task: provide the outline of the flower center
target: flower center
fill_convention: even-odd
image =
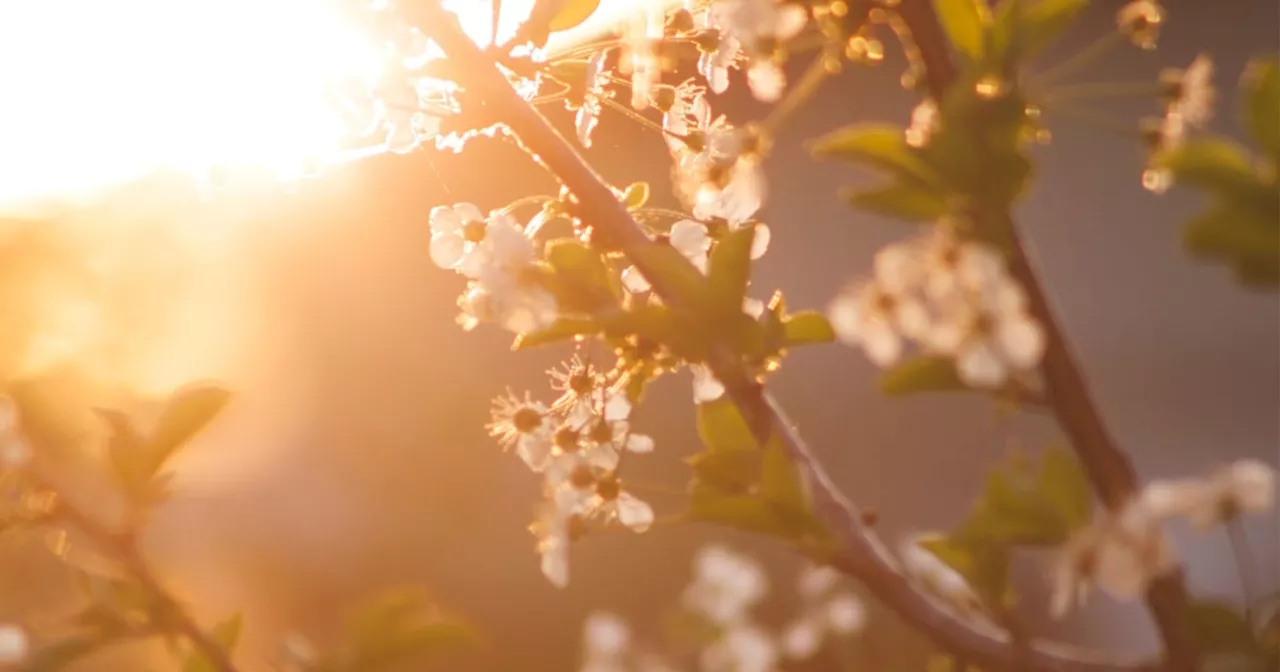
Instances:
[[[554,442],[557,447],[564,452],[569,453],[576,452],[579,447],[579,440],[580,436],[578,431],[570,427],[562,427],[556,433],[554,437]]]
[[[532,408],[525,407],[515,412],[512,417],[512,424],[517,431],[523,434],[529,433],[537,429],[542,425],[543,419],[543,414]]]
[[[465,223],[462,228],[462,235],[465,240],[472,243],[478,243],[484,240],[486,236],[487,230],[485,222],[478,220],[472,220]]]
[[[579,464],[574,468],[570,474],[569,481],[574,488],[581,489],[586,489],[596,483],[596,478],[590,467],[584,464]]]
[[[621,484],[619,479],[613,475],[609,475],[596,484],[596,494],[606,501],[612,501],[617,499],[621,491]]]
[[[613,427],[607,421],[601,420],[592,427],[589,434],[589,439],[593,442],[599,444],[608,444],[612,443],[613,437]]]
[[[569,389],[574,393],[580,396],[584,396],[590,393],[594,390],[595,384],[594,377],[585,370],[581,370],[572,374],[568,382]]]

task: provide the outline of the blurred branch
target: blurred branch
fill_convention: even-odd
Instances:
[[[126,575],[130,577],[153,599],[164,608],[163,618],[150,614],[158,631],[176,633],[186,638],[196,650],[200,652],[217,672],[238,672],[226,650],[198,625],[195,619],[181,607],[177,601],[163,586],[139,550],[136,535],[133,531],[113,531],[96,521],[55,489],[37,481],[37,486],[55,491],[57,501],[49,517],[54,520],[60,520],[78,529],[96,545],[97,549],[118,562]]]
[[[913,586],[872,531],[863,524],[861,513],[839,492],[777,403],[746,370],[731,348],[723,344],[712,348],[706,362],[763,444],[777,431],[788,453],[808,482],[818,515],[833,533],[837,543],[832,564],[860,580],[870,591],[912,625],[949,650],[962,653],[969,661],[990,671],[1029,672],[1130,672],[1160,669],[1157,665],[1117,662],[1052,646],[1015,643],[1007,633],[960,618]],[[407,18],[438,43],[464,81],[458,82],[494,110],[527,150],[552,172],[579,201],[578,216],[592,226],[607,244],[624,252],[651,284],[655,293],[684,318],[696,324],[706,318],[684,302],[677,288],[670,285],[644,261],[653,257],[642,253],[658,244],[645,234],[603,180],[537,110],[522,100],[489,57],[463,32],[455,17],[437,3],[416,4]]]
[[[1138,490],[1138,482],[1132,463],[1110,435],[1103,422],[1029,257],[1026,245],[1020,238],[1008,211],[999,214],[1013,236],[1010,272],[1027,291],[1031,312],[1045,330],[1046,348],[1042,367],[1046,385],[1047,400],[1067,434],[1097,493],[1110,509],[1117,510],[1128,502]],[[903,0],[896,10],[915,43],[914,55],[924,65],[928,90],[935,100],[942,100],[959,75],[949,52],[948,41],[942,29],[931,0]],[[1188,598],[1181,571],[1157,578],[1148,590],[1147,601],[1164,643],[1169,664],[1179,670],[1195,669],[1199,656],[1187,616]]]

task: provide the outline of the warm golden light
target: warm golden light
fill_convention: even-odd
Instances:
[[[35,197],[72,194],[129,181],[163,168],[197,175],[212,167],[262,169],[286,178],[336,152],[347,131],[328,95],[333,83],[352,76],[372,81],[380,69],[379,49],[353,25],[352,0],[40,0],[36,2],[0,2],[0,86],[5,103],[0,109],[0,205]],[[466,30],[480,43],[490,42],[491,10],[489,0],[452,0],[446,4],[460,16]],[[528,13],[533,0],[505,0],[499,36],[509,35]],[[637,4],[633,1],[605,3],[612,7]]]

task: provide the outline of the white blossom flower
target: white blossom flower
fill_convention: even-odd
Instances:
[[[594,494],[586,500],[585,507],[591,517],[607,523],[617,523],[638,533],[646,532],[652,525],[655,519],[654,512],[650,505],[624,489],[620,480],[615,475],[611,474],[601,479],[596,485]]]
[[[939,127],[940,121],[940,114],[936,102],[931,98],[926,98],[913,109],[911,117],[911,122],[905,132],[905,139],[908,145],[918,148],[925,147]]]
[[[1157,0],[1132,0],[1120,8],[1117,14],[1117,25],[1120,31],[1127,36],[1136,45],[1145,49],[1154,49],[1159,35],[1159,30],[1164,18],[1164,9]]]
[[[603,377],[591,364],[584,362],[577,354],[571,360],[554,369],[549,370],[548,375],[552,378],[551,386],[553,390],[561,392],[561,396],[550,405],[552,409],[561,412],[570,417],[578,417],[585,413],[591,412],[604,383]]]
[[[1213,65],[1211,57],[1201,53],[1184,69],[1171,69],[1161,75],[1167,90],[1167,115],[1177,115],[1189,126],[1197,128],[1203,127],[1212,117],[1216,93],[1212,83]]]
[[[803,7],[797,4],[772,0],[713,0],[709,7],[710,21],[721,28],[722,36],[732,38],[749,57],[748,83],[755,97],[764,102],[778,101],[785,85],[785,77],[777,55],[782,44],[797,35],[806,25],[808,17]]]
[[[624,34],[625,53],[621,61],[622,70],[631,74],[632,108],[642,110],[649,106],[655,86],[660,82],[662,69],[661,56],[658,50],[664,30],[664,18],[662,8],[655,3],[648,3],[643,10],[635,13]]]
[[[903,350],[902,332],[918,329],[920,324],[927,324],[928,318],[921,303],[909,295],[889,292],[880,282],[859,282],[845,287],[829,306],[828,313],[832,327],[839,339],[846,344],[862,347],[870,359],[879,366],[886,367],[898,362]]]
[[[429,220],[432,234],[430,251],[433,262],[444,269],[455,270],[472,279],[479,279],[491,266],[508,267],[530,263],[534,256],[533,244],[512,216],[495,211],[486,216],[474,204],[459,203],[452,206],[437,206],[432,209]]]
[[[722,397],[726,391],[724,386],[714,375],[708,367],[701,365],[691,365],[694,404],[701,404],[714,401]]]
[[[861,630],[866,620],[865,606],[849,590],[839,590],[840,574],[829,566],[805,567],[798,578],[798,592],[803,602],[802,613],[784,629],[781,640],[783,650],[789,658],[800,660],[810,658],[819,651],[827,635],[845,636]]]
[[[721,545],[706,545],[695,556],[695,569],[693,582],[683,591],[682,602],[685,607],[718,625],[724,626],[745,621],[748,612],[764,595],[767,589],[767,578],[763,569],[755,560]]]
[[[697,15],[695,21],[701,29],[718,32],[714,47],[709,49],[702,49],[698,63],[698,71],[704,78],[709,89],[717,94],[725,93],[729,84],[728,72],[735,64],[741,55],[741,45],[735,37],[726,33],[716,24],[712,11],[707,9]]]
[[[1165,574],[1177,567],[1177,560],[1160,524],[1160,518],[1144,501],[1136,500],[1115,513],[1110,513],[1092,525],[1076,532],[1055,557],[1051,572],[1052,590],[1050,611],[1056,617],[1061,617],[1074,605],[1084,601],[1090,588],[1096,585],[1117,600],[1132,601],[1142,597],[1153,579]]]
[[[1237,461],[1211,474],[1208,478],[1171,481],[1154,481],[1145,487],[1142,495],[1144,504],[1155,515],[1163,517],[1186,516],[1197,529],[1207,530],[1247,513],[1261,513],[1267,511],[1274,505],[1275,469],[1258,460],[1247,459]]]
[[[698,135],[704,135],[714,122],[710,106],[705,97],[705,89],[690,82],[685,82],[675,88],[672,104],[664,114],[663,121],[664,137],[670,150],[677,155],[681,152],[690,151],[688,143],[695,142]]]
[[[704,275],[708,272],[709,255],[713,243],[706,224],[690,219],[684,219],[673,224],[666,238],[667,242],[687,259]],[[753,261],[761,258],[767,251],[771,238],[770,228],[763,224],[756,224],[750,257]],[[631,292],[640,293],[651,290],[650,284],[635,267],[628,267],[622,274],[623,283]]]
[[[704,672],[771,672],[777,668],[778,652],[773,640],[768,633],[758,626],[746,623],[736,623],[730,627],[713,642],[702,651],[700,658],[701,667]]]
[[[601,112],[601,99],[607,95],[605,87],[609,80],[608,73],[603,70],[607,52],[601,51],[591,55],[586,64],[586,79],[583,100],[577,111],[575,118],[575,126],[578,138],[583,147],[591,147],[591,136],[598,123],[598,119]]]
[[[569,552],[573,537],[572,527],[579,519],[576,515],[567,513],[554,502],[545,501],[540,504],[535,522],[529,528],[536,538],[536,550],[540,557],[540,568],[545,577],[556,587],[563,588],[569,583]]]
[[[911,540],[899,546],[899,556],[906,574],[917,581],[932,594],[944,600],[971,617],[986,614],[982,601],[962,575],[917,541]]]
[[[536,473],[545,469],[552,453],[554,433],[556,429],[555,419],[544,404],[533,400],[528,392],[522,399],[509,391],[506,395],[495,398],[493,402],[492,421],[487,425],[490,435],[498,439],[505,450],[515,449],[520,458]]]
[[[494,323],[516,334],[526,334],[552,325],[558,318],[558,306],[554,297],[542,286],[510,273],[490,273],[484,280],[472,282],[469,288],[459,299],[458,304],[461,311],[457,321],[466,330],[472,330],[481,323]]]
[[[932,327],[928,344],[932,350],[954,356],[957,373],[965,383],[975,388],[989,389],[1001,386],[1016,372],[1033,370],[1039,363],[1045,350],[1044,331],[1028,312],[1025,293],[1011,278],[1005,278],[995,286],[979,292],[968,302],[954,301]]]
[[[583,656],[580,672],[626,672],[628,666],[626,658],[629,651],[631,635],[629,625],[620,617],[609,612],[597,611],[590,614],[584,624]]]
[[[10,624],[0,625],[0,665],[16,665],[22,663],[29,654],[30,646],[30,640],[26,631],[21,627]]]

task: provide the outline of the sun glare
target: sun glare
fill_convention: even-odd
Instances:
[[[158,170],[194,173],[214,167],[262,169],[286,177],[338,150],[347,130],[328,96],[332,84],[348,77],[375,78],[380,66],[379,50],[355,25],[348,0],[17,0],[0,3],[0,86],[5,102],[0,109],[0,205],[30,198],[71,195],[129,181]],[[448,3],[477,42],[489,42],[490,8],[488,0],[454,0]],[[499,34],[510,33],[528,12],[533,0],[506,0]]]

